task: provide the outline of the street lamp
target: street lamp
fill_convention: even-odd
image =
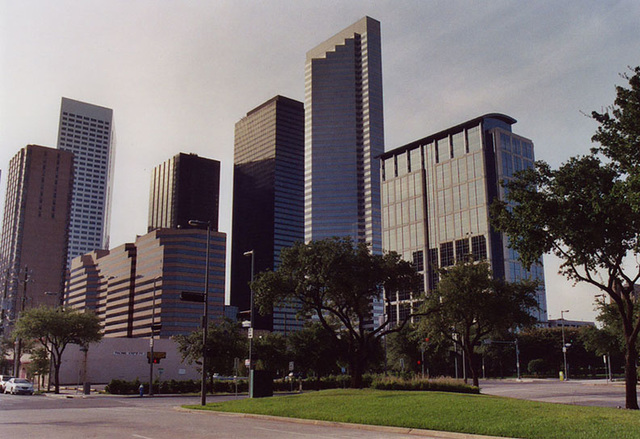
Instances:
[[[564,362],[564,379],[568,381],[567,367],[567,363],[566,354],[567,348],[565,340],[564,325],[564,313],[568,313],[570,311],[568,310],[561,310],[561,316],[562,338],[562,347]]]
[[[203,331],[202,374],[201,379],[201,405],[206,406],[206,353],[208,322],[208,312],[209,268],[210,237],[211,231],[211,221],[189,220],[188,224],[195,227],[201,227],[206,226],[207,234],[206,246],[205,269],[205,282],[203,302],[204,305],[202,325]]]
[[[153,284],[152,307],[151,327],[150,344],[150,365],[149,388],[149,396],[153,396],[153,376],[155,356],[154,355],[154,345],[155,323],[155,315],[156,293],[156,285],[157,281],[162,280],[162,276],[158,276],[153,279]]]
[[[248,330],[249,346],[249,370],[250,380],[252,379],[251,374],[252,369],[253,371],[252,350],[252,345],[254,326],[254,307],[253,286],[251,285],[250,289],[250,326]],[[252,284],[254,280],[254,263],[255,259],[254,254],[254,249],[244,252],[243,255],[247,257],[251,256],[251,284]]]

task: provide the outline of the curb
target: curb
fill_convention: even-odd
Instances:
[[[214,411],[210,410],[188,409],[180,407],[175,407],[175,410],[196,413],[208,413],[216,415],[236,417],[301,424],[348,428],[358,430],[409,435],[441,439],[510,439],[510,438],[490,436],[476,434],[452,432],[411,428],[405,427],[381,426],[366,424],[360,424],[308,419],[283,417],[267,415]]]

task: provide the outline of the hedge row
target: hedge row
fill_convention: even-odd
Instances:
[[[392,377],[365,375],[363,379],[363,386],[383,390],[440,391],[462,393],[479,393],[479,388],[464,384],[458,380],[442,378],[428,380],[420,379],[407,379]],[[298,391],[302,383],[302,390],[319,390],[349,387],[350,379],[349,375],[331,375],[333,376],[322,377],[319,381],[314,378],[298,379],[276,379],[273,383],[273,390],[277,392]],[[171,394],[198,393],[201,389],[200,381],[192,380],[177,381],[169,380],[154,383],[154,394]],[[114,379],[105,387],[105,391],[112,394],[118,394],[131,395],[139,393],[139,386],[142,384],[144,393],[148,393],[148,383],[142,383],[138,379],[131,381],[118,380]],[[232,380],[214,380],[208,387],[207,391],[211,393],[236,393],[236,382]],[[248,393],[248,382],[240,378],[237,382],[237,392]]]

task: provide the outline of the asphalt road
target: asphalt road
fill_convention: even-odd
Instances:
[[[608,382],[604,380],[571,380],[567,381],[551,380],[528,380],[519,381],[513,380],[480,380],[481,393],[485,394],[546,402],[570,404],[589,406],[614,407],[625,407],[625,391],[624,382]]]
[[[21,438],[36,439],[40,438],[53,439],[119,438],[134,439],[192,439],[215,438],[286,439],[318,438],[323,439],[416,439],[415,435],[401,434],[376,428],[370,430],[337,425],[318,425],[285,421],[248,418],[235,415],[210,412],[179,411],[174,408],[184,404],[199,404],[199,397],[157,397],[149,398],[102,396],[64,398],[37,395],[31,396],[0,395],[0,439],[15,439]],[[219,400],[219,397],[208,397],[209,401]],[[426,435],[421,437],[439,437]]]
[[[24,396],[0,394],[0,439],[37,438],[55,439],[116,438],[139,439],[198,439],[203,438],[300,439],[309,438],[332,439],[402,439],[415,438],[418,431],[413,431],[360,427],[356,428],[334,424],[297,423],[289,420],[258,419],[223,413],[182,411],[175,409],[183,404],[200,404],[199,396],[184,397],[178,396],[133,397],[94,395],[85,398],[79,395],[57,396]],[[480,380],[482,393],[548,402],[611,407],[624,406],[624,387],[622,383],[607,383],[603,381],[575,381],[561,382],[557,380]],[[231,399],[235,397],[208,396],[208,401]],[[434,434],[421,437],[444,437]]]

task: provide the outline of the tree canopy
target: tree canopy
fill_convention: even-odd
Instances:
[[[493,225],[508,235],[511,247],[518,252],[524,265],[528,266],[549,251],[562,259],[561,274],[576,282],[584,282],[595,286],[610,296],[617,309],[625,340],[626,408],[638,409],[636,363],[638,359],[637,341],[640,330],[640,317],[635,310],[638,297],[634,290],[640,276],[640,266],[635,262],[640,252],[640,67],[635,67],[632,76],[622,75],[629,83],[629,88],[618,86],[615,103],[602,113],[593,112],[592,117],[600,124],[592,140],[599,143],[588,155],[572,158],[555,170],[543,162],[537,162],[535,168],[523,171],[512,181],[506,182],[507,195],[505,201],[496,201],[492,208]]]
[[[484,261],[477,262],[471,261],[462,261],[451,267],[441,270],[441,278],[435,291],[428,295],[424,305],[424,311],[427,316],[419,322],[426,330],[427,334],[448,339],[463,350],[469,362],[474,386],[478,386],[478,365],[476,359],[476,349],[490,333],[505,331],[534,323],[533,311],[537,308],[535,293],[538,283],[531,281],[523,281],[519,283],[511,283],[498,279],[494,279],[488,262]]]
[[[52,308],[44,306],[23,311],[16,323],[13,333],[15,338],[33,339],[40,343],[51,356],[54,369],[54,375],[55,393],[59,393],[59,372],[62,355],[68,344],[76,344],[87,347],[90,343],[100,341],[102,337],[99,319],[92,313],[72,309]]]
[[[382,299],[384,289],[390,294],[403,289],[417,291],[420,278],[411,264],[403,260],[394,252],[374,256],[366,244],[353,242],[350,238],[332,238],[308,243],[297,243],[281,252],[281,262],[277,270],[260,273],[252,285],[261,312],[269,312],[273,304],[289,299],[295,300],[300,306],[300,315],[304,318],[315,316],[336,342],[340,341],[346,344],[353,387],[361,387],[363,370],[376,352],[378,338],[389,332],[398,330],[402,325],[391,328],[388,319],[375,329],[372,320],[372,304],[374,299]]]
[[[206,376],[211,378],[215,372],[224,375],[234,375],[234,358],[245,358],[247,354],[247,346],[246,337],[242,334],[239,324],[227,319],[208,325],[206,353],[207,357],[206,366]],[[202,338],[202,328],[187,335],[179,335],[174,337],[183,360],[187,360],[189,364],[195,363],[201,370],[203,349]]]

